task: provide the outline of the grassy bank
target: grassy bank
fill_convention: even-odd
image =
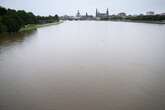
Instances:
[[[37,25],[33,24],[30,24],[25,26],[25,27],[20,29],[19,32],[29,31],[33,30],[37,30],[35,29],[48,26],[55,25],[62,23],[64,21],[59,21],[61,22],[56,22],[44,24],[35,24]]]

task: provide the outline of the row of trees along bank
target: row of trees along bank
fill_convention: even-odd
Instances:
[[[9,32],[17,32],[23,27],[25,27],[25,25],[30,24],[42,24],[47,23],[58,22],[59,20],[59,19],[58,15],[52,16],[36,16],[31,12],[27,12],[23,10],[6,9],[6,8],[0,6],[0,33]]]

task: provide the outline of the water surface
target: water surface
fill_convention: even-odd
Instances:
[[[91,21],[73,21],[71,22],[65,22],[59,25],[41,28],[33,32],[4,36],[0,36],[0,110],[164,110],[165,108],[165,25],[138,23]]]

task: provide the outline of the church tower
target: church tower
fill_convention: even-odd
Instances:
[[[96,7],[96,17],[98,17],[98,11]]]
[[[81,15],[80,16],[80,11],[78,9],[76,16],[76,17],[80,17]]]
[[[86,11],[86,17],[88,17],[88,13]]]
[[[107,7],[106,15],[107,13],[107,17],[109,17],[109,9]]]

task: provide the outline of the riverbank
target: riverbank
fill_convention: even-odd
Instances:
[[[19,32],[29,31],[33,30],[37,30],[35,29],[40,28],[53,25],[57,25],[63,22],[64,21],[60,21],[58,22],[49,23],[43,24],[31,24],[27,25],[23,28],[20,29]]]
[[[120,22],[126,22],[139,23],[143,23],[156,24],[165,24],[165,21],[144,21],[140,20],[142,21],[138,20],[99,20],[102,21],[107,21]]]
[[[157,24],[165,24],[165,21],[144,21],[132,20],[121,20],[119,21],[125,22],[129,22],[140,23],[144,23]]]

